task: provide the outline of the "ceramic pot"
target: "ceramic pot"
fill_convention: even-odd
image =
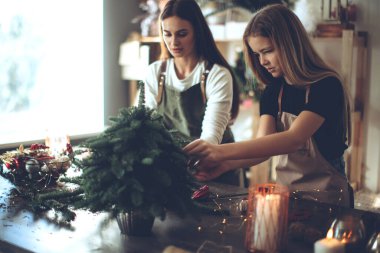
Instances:
[[[154,221],[155,217],[151,216],[144,215],[140,212],[136,211],[131,211],[129,212],[119,213],[116,218],[120,230],[122,234],[125,234],[131,236],[147,236],[151,234]]]

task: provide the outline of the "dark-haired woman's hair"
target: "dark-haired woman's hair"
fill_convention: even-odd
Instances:
[[[198,4],[195,0],[169,0],[166,4],[160,16],[160,21],[161,21],[167,18],[175,16],[187,21],[191,24],[194,30],[195,40],[195,46],[198,56],[212,64],[218,64],[228,69],[232,75],[233,81],[233,98],[231,112],[231,120],[234,120],[237,116],[239,109],[240,98],[238,85],[236,79],[230,66],[218,49],[206,20]],[[161,54],[160,58],[163,60],[173,57],[167,48],[162,38],[163,30],[160,24],[161,48]]]

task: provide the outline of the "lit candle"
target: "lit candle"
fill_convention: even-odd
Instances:
[[[279,222],[280,208],[280,195],[266,194],[262,195],[258,193],[255,197],[256,199],[256,209],[254,222],[255,230],[253,241],[254,247],[257,250],[261,250],[267,252],[271,252],[277,248],[277,243],[281,235],[279,232],[280,226]]]
[[[344,244],[342,243],[338,240],[334,238],[332,238],[332,230],[330,229],[327,234],[327,237],[317,241],[314,245],[314,253],[344,253],[345,251]]]
[[[63,152],[66,148],[67,144],[71,143],[70,142],[70,139],[68,135],[61,133],[57,131],[53,132],[54,133],[49,133],[49,130],[45,139],[45,145],[49,147],[49,150],[52,155],[58,155]]]
[[[279,252],[286,247],[287,237],[288,210],[289,194],[288,188],[277,184],[259,184],[249,188],[248,206],[247,215],[247,229],[245,241],[247,249],[251,252]]]

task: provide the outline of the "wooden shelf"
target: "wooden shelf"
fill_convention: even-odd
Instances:
[[[161,40],[160,37],[156,36],[154,37],[141,37],[140,42],[143,43],[160,43]]]
[[[142,43],[160,43],[161,40],[160,37],[156,36],[152,37],[141,37],[141,39],[139,41]],[[241,39],[215,39],[215,42],[218,43],[226,43],[237,42],[241,42]]]

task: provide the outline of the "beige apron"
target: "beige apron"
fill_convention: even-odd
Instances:
[[[349,206],[348,182],[346,177],[340,173],[321,155],[313,138],[309,138],[303,146],[295,152],[290,154],[280,155],[278,164],[276,168],[277,178],[278,183],[288,186],[291,194],[296,198],[309,199],[321,202],[334,204],[342,206]],[[279,110],[277,120],[277,132],[284,131],[289,129],[296,116],[286,112],[282,112],[281,103],[283,91],[283,84],[278,97],[278,102]],[[306,90],[305,104],[308,104],[309,85]]]

